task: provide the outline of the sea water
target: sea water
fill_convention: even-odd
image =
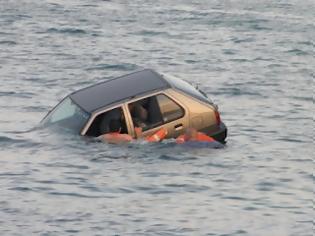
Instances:
[[[266,1],[164,0],[105,1],[97,0],[43,0],[0,0],[0,231],[0,235],[274,235],[312,235],[314,218],[313,202],[314,176],[313,152],[314,76],[315,2],[311,0]],[[203,146],[183,146],[168,142],[153,144],[138,142],[120,146],[93,142],[78,136],[38,128],[38,123],[57,102],[74,90],[139,69],[150,68],[177,76],[198,85],[218,106],[229,131],[225,148],[219,149]]]

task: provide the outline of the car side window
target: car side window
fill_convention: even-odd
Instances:
[[[184,109],[179,105],[171,99],[165,95],[161,94],[157,96],[157,100],[159,105],[163,120],[163,123],[171,122],[172,121],[180,118],[184,116]]]
[[[162,124],[163,124],[162,114],[161,114],[157,100],[156,96],[145,98],[128,104],[128,107],[135,127],[141,127],[143,131],[156,127]]]
[[[113,120],[117,120],[119,121],[121,125],[121,129],[120,133],[128,133],[125,119],[123,111],[121,107],[118,107],[100,114],[96,116],[89,128],[86,134],[88,136],[98,137],[99,136],[110,132],[110,122]]]
[[[184,116],[184,112],[183,108],[176,103],[165,95],[159,94],[161,95],[154,96],[139,100],[128,105],[131,116],[135,127],[141,127],[143,131],[148,130],[180,118]]]

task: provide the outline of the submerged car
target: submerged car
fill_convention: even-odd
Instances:
[[[136,138],[135,127],[142,127],[144,137],[151,135],[163,127],[167,129],[168,133],[166,138],[175,138],[184,133],[188,127],[192,127],[212,137],[218,141],[224,143],[227,135],[227,129],[225,125],[221,120],[217,106],[202,91],[185,81],[175,77],[159,73],[150,69],[144,69],[116,78],[108,80],[74,92],[67,96],[55,107],[47,114],[41,122],[44,125],[56,125],[73,131],[81,135],[96,137],[109,132],[109,124],[111,120],[119,120],[121,123],[121,133],[126,133]]]

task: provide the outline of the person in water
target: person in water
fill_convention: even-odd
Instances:
[[[105,141],[109,143],[117,144],[120,143],[124,143],[132,141],[134,139],[128,134],[121,134],[121,122],[118,120],[114,119],[109,122],[109,131],[111,132],[99,136],[100,139]]]
[[[192,128],[188,128],[185,133],[185,134],[178,136],[176,140],[176,143],[181,144],[189,141],[202,142],[217,142],[216,140],[211,137],[210,137],[205,134],[201,132],[198,132],[196,129]]]
[[[115,144],[122,143],[130,142],[134,139],[128,134],[121,134],[121,124],[119,120],[111,120],[109,125],[110,129],[110,132],[106,134],[99,136],[100,139],[106,141],[106,142]],[[163,140],[166,136],[168,132],[165,128],[161,128],[161,129],[157,131],[157,132],[150,136],[144,139],[148,142],[159,142]],[[135,131],[136,135],[137,138],[141,138],[142,134],[142,128],[139,127],[135,127]]]
[[[166,128],[163,127],[157,131],[152,135],[144,138],[148,142],[159,142],[163,140],[167,136],[168,132]],[[142,128],[140,127],[135,127],[135,131],[137,139],[142,137]]]
[[[144,129],[147,125],[148,115],[148,111],[144,108],[142,104],[138,103],[132,103],[130,104],[129,105],[129,109],[134,123],[136,127],[140,127]]]

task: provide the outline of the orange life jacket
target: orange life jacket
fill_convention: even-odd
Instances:
[[[128,142],[132,141],[132,137],[130,135],[126,134],[121,134],[118,132],[111,132],[113,133],[108,133],[104,135],[103,136],[104,139],[108,142],[113,143]]]
[[[205,134],[201,132],[198,132],[197,139],[197,141],[210,142],[216,141],[211,137],[210,137]]]
[[[210,137],[205,134],[201,132],[198,132],[197,137],[194,139],[189,139],[189,137],[185,134],[178,136],[176,140],[177,143],[183,143],[189,141],[194,141],[207,142],[211,142],[216,141],[211,137]]]
[[[154,134],[146,138],[146,141],[151,142],[157,142],[161,141],[165,138],[168,133],[167,129],[163,128],[162,128],[159,130]]]

